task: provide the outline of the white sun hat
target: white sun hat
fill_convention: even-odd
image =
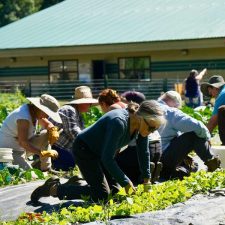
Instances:
[[[75,89],[75,97],[74,95],[75,99],[73,101],[66,103],[69,104],[98,104],[98,100],[93,98],[91,90],[88,86],[80,86],[76,88]]]
[[[58,115],[58,111],[60,107],[60,106],[57,100],[52,96],[47,94],[44,94],[40,96],[42,97],[28,97],[27,99],[38,108],[45,113],[55,121],[59,123],[62,123],[62,121],[59,114]]]

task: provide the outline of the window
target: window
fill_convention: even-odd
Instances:
[[[77,80],[78,78],[78,61],[76,60],[67,60],[65,61],[50,61],[49,64],[49,74],[50,82],[53,82],[65,80]]]
[[[148,57],[134,57],[132,58],[119,58],[119,77],[122,79],[150,79],[150,58]]]

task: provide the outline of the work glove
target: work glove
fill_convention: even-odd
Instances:
[[[40,152],[40,156],[43,157],[50,157],[54,159],[58,157],[58,152],[54,150],[43,150]]]
[[[55,125],[53,128],[52,126],[49,130],[48,128],[48,140],[50,145],[53,145],[59,138],[59,134],[58,129]]]

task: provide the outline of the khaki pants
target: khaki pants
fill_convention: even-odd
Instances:
[[[30,152],[14,151],[13,152],[13,156],[14,162],[12,163],[18,165],[22,168],[26,170],[32,168],[31,163],[26,158],[34,154]],[[29,140],[32,145],[42,150],[46,150],[51,148],[50,144],[49,146],[48,143],[48,137],[47,130],[44,130],[39,134],[34,135],[30,140]],[[49,157],[40,157],[40,169],[43,171],[49,170],[51,167],[51,158]]]

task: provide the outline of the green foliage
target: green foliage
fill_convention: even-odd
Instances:
[[[44,173],[41,171],[37,169],[30,169],[26,171],[20,168],[10,167],[9,168],[5,167],[4,169],[0,170],[0,187],[10,185],[14,185],[38,179],[45,179]]]
[[[46,8],[62,1],[64,0],[47,0],[49,1],[43,0],[0,0],[0,27],[1,27],[10,23],[18,20],[22,18]]]
[[[182,107],[182,111],[192,117],[203,122],[205,124],[207,124],[212,114],[212,107],[208,106],[204,109],[197,111],[194,110],[194,109],[187,106],[183,106],[185,107]]]
[[[63,1],[65,0],[49,0],[45,1],[47,0],[42,0],[42,4],[40,10],[47,8]]]
[[[61,208],[59,212],[54,212],[51,214],[45,212],[41,214],[32,213],[28,214],[24,213],[15,221],[4,222],[3,224],[6,225],[44,224],[58,224],[65,225],[95,221],[103,221],[107,223],[108,219],[126,217],[134,214],[163,209],[174,204],[185,201],[195,194],[200,193],[204,193],[212,189],[225,187],[225,170],[219,170],[212,173],[208,173],[204,171],[193,173],[182,181],[178,180],[169,181],[152,186],[150,192],[144,192],[144,188],[143,185],[139,185],[135,194],[126,195],[124,189],[123,189],[115,196],[109,199],[109,201],[105,204],[101,203],[97,204],[86,203],[83,207],[79,206],[77,207],[72,205],[67,208]]]
[[[88,127],[98,120],[103,114],[99,108],[94,106],[95,107],[91,107],[89,111],[90,112],[84,113],[83,112],[82,116],[84,120],[85,127]]]
[[[7,115],[15,109],[22,105],[22,104],[27,102],[26,98],[25,98],[19,91],[13,94],[1,93],[0,98],[0,128],[2,123],[4,121]]]
[[[205,107],[205,109],[203,109],[196,111],[194,109],[187,106],[183,106],[181,110],[185,113],[194,118],[198,120],[203,122],[206,125],[211,117],[212,115],[213,108],[209,106]],[[213,130],[212,134],[213,136],[218,133],[218,127],[217,127]]]
[[[21,18],[31,14],[38,11],[40,7],[40,0],[16,0],[18,1],[10,0],[0,0],[0,26],[3,26],[7,24],[15,21]]]

